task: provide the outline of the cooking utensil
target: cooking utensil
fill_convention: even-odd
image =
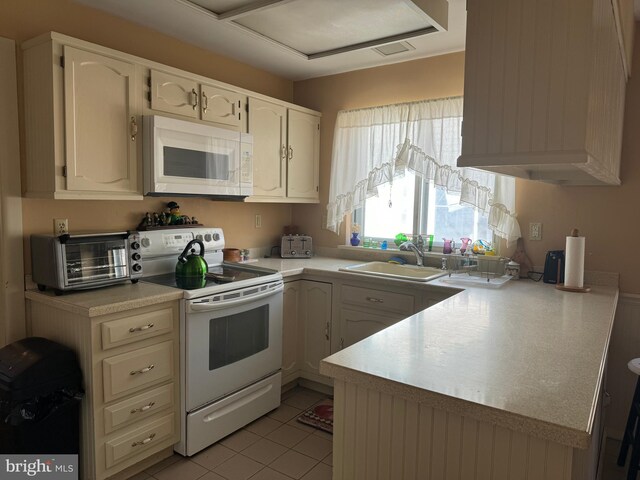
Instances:
[[[203,241],[196,239],[189,242],[181,254],[178,258],[178,262],[175,270],[176,274],[176,278],[179,283],[191,285],[202,285],[205,280],[205,276],[208,271],[208,265],[204,258],[205,251]],[[200,248],[200,253],[196,255],[193,245],[198,245]],[[201,288],[197,286],[181,287],[182,288]]]

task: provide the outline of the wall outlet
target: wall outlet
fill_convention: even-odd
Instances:
[[[260,214],[256,214],[255,217],[255,228],[261,228],[262,226],[262,221],[261,216]]]
[[[535,222],[537,223],[529,223],[529,240],[533,240],[535,241],[542,240],[542,223],[541,223]]]
[[[54,235],[60,235],[68,233],[68,219],[53,219],[53,229]]]

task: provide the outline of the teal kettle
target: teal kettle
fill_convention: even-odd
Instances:
[[[189,242],[178,258],[178,262],[176,266],[176,282],[179,288],[192,289],[201,288],[206,285],[206,275],[208,272],[208,266],[204,256],[205,251],[203,241],[195,239]],[[194,245],[200,246],[200,253],[196,255]]]

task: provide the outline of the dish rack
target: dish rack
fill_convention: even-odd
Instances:
[[[442,268],[447,270],[449,277],[453,274],[466,274],[471,277],[476,277],[484,279],[488,281],[502,277],[505,273],[505,267],[508,259],[503,257],[491,256],[447,255],[442,258]]]

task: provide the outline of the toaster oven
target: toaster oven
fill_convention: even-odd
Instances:
[[[312,255],[312,237],[307,235],[299,235],[284,235],[281,240],[281,258],[310,258]]]
[[[66,234],[58,236],[50,235],[31,235],[32,278],[42,292],[48,287],[53,288],[57,294],[70,290],[87,289],[100,287],[128,281],[135,283],[142,275],[142,269],[140,247],[140,237],[138,232],[117,232],[113,233],[101,233],[72,235]]]

